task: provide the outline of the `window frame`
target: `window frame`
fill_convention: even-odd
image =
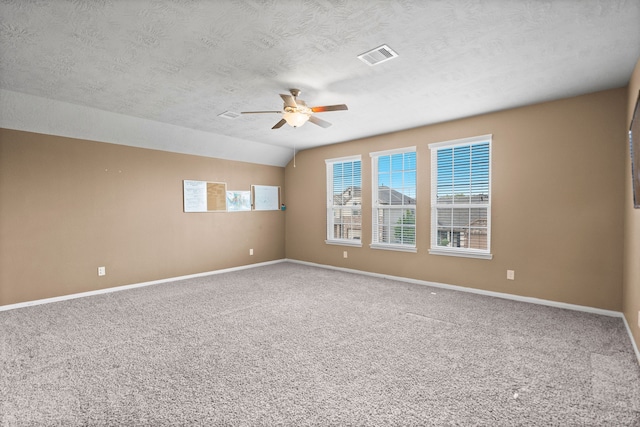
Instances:
[[[362,246],[362,202],[358,207],[352,206],[346,206],[340,205],[338,209],[349,209],[353,211],[360,210],[360,229],[361,234],[360,239],[343,239],[335,238],[334,231],[334,211],[338,208],[334,203],[334,164],[360,162],[360,189],[362,198],[362,155],[356,155],[330,159],[325,159],[326,169],[326,194],[327,198],[326,207],[326,238],[325,243],[327,244],[360,247]]]
[[[491,246],[491,232],[492,228],[491,217],[491,206],[493,197],[492,190],[492,134],[478,136],[428,144],[431,154],[431,239],[429,253],[435,255],[440,255],[484,259],[492,259]],[[486,204],[477,204],[472,203],[464,204],[438,204],[438,153],[440,150],[453,148],[457,147],[479,145],[477,144],[489,143],[488,164],[488,200]],[[482,249],[438,246],[438,231],[437,210],[447,208],[455,208],[454,207],[474,209],[486,209],[487,233],[487,249]]]
[[[410,252],[417,253],[417,239],[418,235],[417,210],[418,178],[418,172],[417,159],[418,155],[416,146],[373,152],[369,153],[371,160],[372,182],[372,214],[371,241],[370,248],[375,249]],[[378,162],[380,157],[405,153],[415,153],[416,159],[415,173],[416,177],[415,182],[415,186],[416,194],[413,198],[416,203],[412,205],[383,205],[379,204],[378,169]],[[414,214],[414,240],[413,245],[407,244],[386,243],[377,241],[378,234],[376,230],[378,226],[378,210],[382,208],[392,210],[405,210],[412,209]]]

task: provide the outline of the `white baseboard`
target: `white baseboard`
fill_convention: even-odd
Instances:
[[[108,293],[131,289],[153,285],[176,281],[225,273],[259,267],[284,262],[286,259],[277,260],[259,263],[200,273],[168,278],[145,282],[134,284],[125,285],[97,290],[78,293],[49,298],[30,301],[0,306],[0,311],[4,311],[45,304]]]
[[[640,352],[635,342],[628,323],[622,312],[559,302],[555,301],[491,291],[440,283],[382,274],[315,263],[291,259],[285,261],[311,266],[341,271],[350,273],[366,275],[433,287],[477,294],[529,303],[596,314],[622,318],[639,363],[640,363]]]
[[[366,275],[422,285],[477,294],[524,302],[586,312],[613,317],[622,317],[622,313],[615,311],[602,309],[547,300],[504,293],[440,283],[389,275],[332,266],[296,260],[287,259],[287,261],[306,265],[358,274]]]
[[[629,337],[630,340],[632,344],[637,358],[639,363],[640,363],[640,352],[632,334],[630,326],[627,321],[625,316],[623,314],[622,318],[627,330]]]

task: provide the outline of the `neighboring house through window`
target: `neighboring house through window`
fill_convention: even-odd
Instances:
[[[431,156],[431,219],[432,217],[430,254],[461,256],[491,259],[490,247],[491,213],[491,135],[482,136],[430,144]]]
[[[372,160],[372,208],[372,248],[411,251],[416,252],[416,205],[417,183],[416,148],[411,146],[406,148],[370,153]]]
[[[362,232],[362,216],[361,205],[362,201],[361,188],[361,156],[355,156],[342,158],[326,160],[327,184],[327,238],[326,243],[361,246]]]

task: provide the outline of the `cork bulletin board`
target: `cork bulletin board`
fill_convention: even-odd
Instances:
[[[183,190],[184,212],[227,212],[226,197],[226,183],[189,180],[183,180]]]

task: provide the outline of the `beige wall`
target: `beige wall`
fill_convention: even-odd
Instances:
[[[627,89],[616,89],[381,136],[303,151],[298,154],[295,169],[291,163],[286,168],[287,195],[286,252],[289,258],[322,264],[526,296],[619,311],[622,307],[623,214],[621,208],[625,195],[625,122],[627,115]],[[363,213],[371,210],[371,185],[370,152],[413,145],[417,145],[418,171],[417,254],[370,249],[371,232],[364,231],[363,248],[325,245],[325,159],[354,155],[362,155],[363,197]],[[492,260],[485,260],[429,255],[430,154],[427,144],[435,142],[480,135],[493,133],[492,157]],[[371,216],[364,213],[363,230],[371,229]],[[515,269],[515,281],[506,280],[506,269]],[[348,259],[343,258],[343,250],[348,250]]]
[[[184,179],[226,182],[229,190],[249,190],[252,184],[284,186],[284,168],[193,156],[9,130],[0,130],[0,305],[8,304],[208,271],[284,258],[285,215],[281,212],[183,213],[182,183]],[[97,277],[97,266],[106,266],[107,276]],[[249,256],[249,248],[254,248],[254,256]]]
[[[639,210],[631,210],[626,132],[630,110],[629,92],[637,91],[640,79],[637,67],[630,88],[607,91],[299,152],[287,169],[0,129],[0,305],[50,297],[267,261],[286,257],[310,262],[622,311],[624,271],[624,312],[637,337],[637,312],[640,308],[640,263],[635,263],[640,253],[638,237],[640,227]],[[411,145],[418,146],[418,254],[369,249],[371,217],[365,213],[363,248],[325,245],[325,159],[360,154],[363,160],[363,206],[365,211],[371,207],[370,152]],[[429,233],[430,142],[493,133],[492,261],[428,255]],[[185,214],[182,210],[182,179],[226,181],[230,190],[248,190],[251,184],[286,185],[287,212],[258,212]],[[506,269],[516,270],[516,281],[506,281]],[[96,267],[107,266],[107,277],[97,277]],[[623,240],[627,244],[623,270]],[[248,248],[254,248],[256,254],[250,258]]]
[[[631,163],[627,145],[625,162],[626,166],[625,173],[625,182],[626,186],[624,207],[625,239],[624,273],[623,296],[623,312],[630,327],[637,346],[640,347],[640,328],[638,327],[640,306],[640,209],[633,209],[633,201],[631,177]],[[640,88],[640,60],[639,60],[632,75],[628,88],[628,101],[627,130],[630,125],[633,112]]]

